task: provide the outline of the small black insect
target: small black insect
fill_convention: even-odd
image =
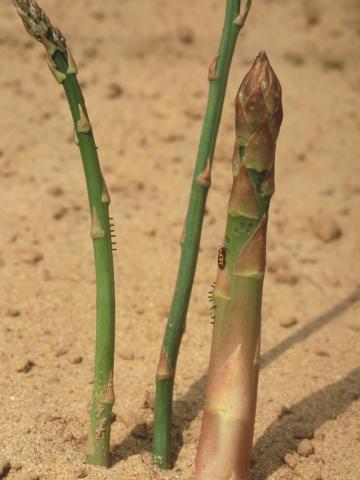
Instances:
[[[109,217],[110,234],[111,238],[112,239],[116,238],[115,230],[114,219],[113,217]],[[117,248],[115,247],[117,243],[117,242],[112,240],[111,245],[112,243],[112,250],[113,252],[117,251]]]
[[[214,300],[213,296],[214,294],[215,283],[214,281],[211,285],[211,289],[208,293],[208,299],[211,305],[210,309],[211,315],[211,319],[210,323],[213,325],[214,324],[216,309],[216,305],[215,307]]]
[[[218,266],[222,271],[225,267],[226,261],[226,251],[224,246],[220,246],[218,250],[218,256],[217,258]]]

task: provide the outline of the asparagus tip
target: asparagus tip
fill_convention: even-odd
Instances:
[[[35,0],[13,0],[13,3],[18,13],[22,20],[25,27],[29,34],[42,43],[49,50],[49,41],[58,50],[62,52],[66,52],[66,41],[61,31],[52,25],[48,17],[43,9],[38,4]]]
[[[255,60],[252,66],[244,78],[241,84],[236,97],[236,127],[239,146],[246,146],[253,134],[262,125],[266,124],[270,134],[272,142],[276,141],[282,120],[282,113],[281,96],[282,92],[280,83],[276,75],[271,66],[265,51],[260,51]]]

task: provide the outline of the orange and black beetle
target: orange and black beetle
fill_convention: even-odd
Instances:
[[[217,258],[218,266],[222,271],[225,267],[226,259],[226,251],[224,246],[220,246],[218,250],[218,256]]]

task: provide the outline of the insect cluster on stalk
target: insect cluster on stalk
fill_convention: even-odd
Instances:
[[[208,299],[211,305],[210,309],[211,311],[211,322],[210,322],[213,326],[215,318],[216,306],[214,302],[213,294],[215,286],[215,282],[214,281],[211,285],[211,289],[208,293]],[[219,246],[218,250],[217,261],[219,269],[223,270],[225,268],[226,262],[226,251],[224,246]]]
[[[116,237],[115,230],[114,219],[113,217],[109,217],[110,223],[110,227],[111,237],[114,238]],[[116,241],[112,241],[112,249],[113,251],[117,251],[116,245],[117,243]]]

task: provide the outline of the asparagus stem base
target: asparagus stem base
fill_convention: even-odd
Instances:
[[[156,383],[156,387],[158,394],[156,397],[155,402],[160,402],[155,404],[155,418],[154,423],[156,424],[157,434],[153,442],[153,451],[154,459],[158,466],[163,469],[171,468],[172,464],[171,447],[171,416],[174,378],[164,380],[159,378]]]

